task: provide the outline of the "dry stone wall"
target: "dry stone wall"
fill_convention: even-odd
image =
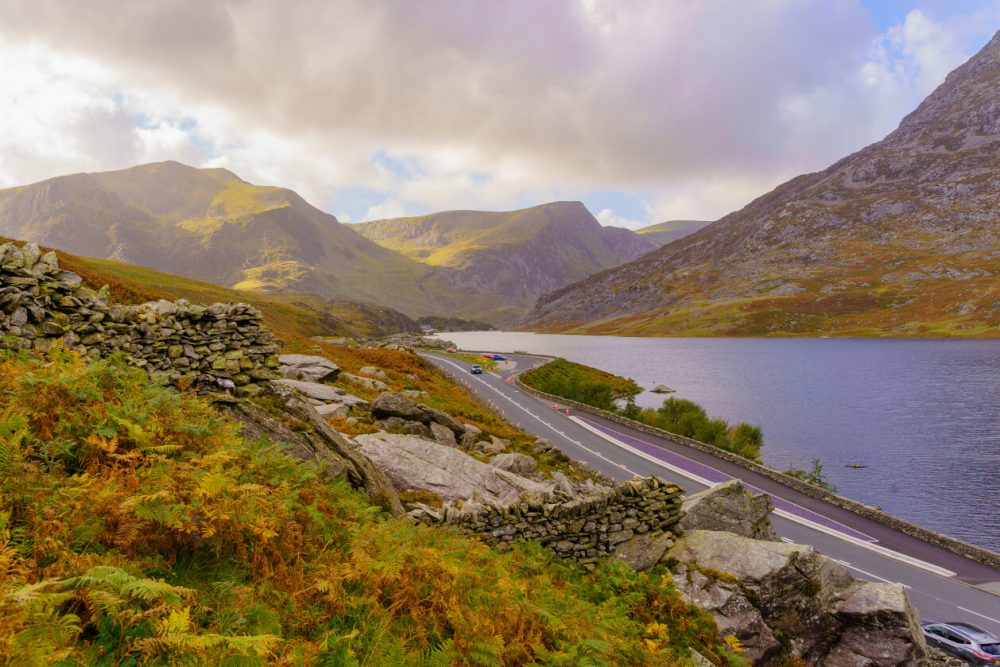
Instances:
[[[278,346],[272,334],[262,326],[262,314],[249,305],[228,303],[203,306],[181,301],[159,301],[133,306],[109,304],[107,290],[94,291],[84,286],[79,275],[60,270],[55,252],[42,253],[34,243],[21,247],[8,243],[0,246],[0,340],[4,347],[46,351],[58,342],[92,360],[120,351],[129,355],[133,364],[173,382],[187,376],[195,384],[232,387],[244,395],[259,393],[257,383],[275,376]]]
[[[610,555],[618,545],[638,535],[672,533],[681,517],[682,488],[654,477],[626,481],[603,497],[565,502],[551,502],[528,500],[504,507],[469,503],[463,508],[446,507],[443,512],[417,512],[410,515],[425,523],[446,523],[457,527],[464,532],[476,535],[493,545],[500,546],[521,540],[537,542],[549,547],[558,555],[585,564],[593,563]]]

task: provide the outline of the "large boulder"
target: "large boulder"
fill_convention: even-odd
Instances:
[[[617,545],[610,558],[623,561],[634,570],[643,571],[653,567],[660,561],[663,555],[674,543],[674,537],[672,533],[652,532],[637,535],[624,542]]]
[[[343,389],[329,385],[315,382],[289,379],[280,379],[272,381],[274,384],[293,389],[306,396],[312,399],[323,402],[330,401],[339,402],[340,397],[346,393]]]
[[[296,380],[302,380],[310,382],[323,382],[336,380],[340,372],[340,368],[334,363],[323,357],[311,355],[288,354],[279,356],[279,373],[286,378]]]
[[[517,474],[529,474],[535,472],[537,465],[536,461],[532,457],[519,453],[504,453],[491,457],[489,463],[493,466]]]
[[[383,392],[371,404],[371,409],[374,416],[379,419],[397,417],[409,421],[417,421],[428,426],[432,423],[437,423],[451,430],[454,435],[461,436],[466,432],[466,427],[445,412],[435,408],[415,402],[403,394],[394,392]]]
[[[384,392],[371,402],[371,408],[373,415],[379,419],[397,417],[407,421],[416,421],[425,422],[427,417],[422,405],[401,394],[392,392]]]
[[[776,541],[780,539],[769,518],[773,505],[769,496],[765,494],[755,496],[745,489],[740,481],[734,479],[686,497],[683,503],[683,515],[678,527],[683,531],[700,530],[723,531],[755,539]]]
[[[380,432],[355,436],[357,447],[384,472],[397,490],[424,490],[433,492],[446,501],[475,499],[495,505],[508,505],[527,493],[542,496],[550,495],[551,487],[483,463],[457,449],[423,437]]]
[[[806,546],[746,538],[732,533],[694,530],[681,537],[663,558],[672,566],[675,585],[694,604],[708,611],[715,619],[721,633],[735,635],[746,649],[746,656],[759,665],[786,664],[791,659],[798,659],[802,665],[835,665],[877,667],[894,667],[915,664],[926,657],[926,648],[917,615],[901,586],[855,579],[846,568]]]

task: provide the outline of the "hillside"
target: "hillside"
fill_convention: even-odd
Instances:
[[[348,300],[326,300],[311,294],[279,293],[266,294],[229,289],[218,285],[120,262],[79,256],[57,250],[60,266],[81,276],[85,284],[95,290],[107,285],[115,302],[132,304],[163,299],[171,300],[184,299],[205,305],[218,302],[246,302],[261,310],[268,325],[283,336],[360,336],[385,335],[401,331],[416,331],[420,328],[413,320],[392,309]],[[0,244],[10,241],[0,236]]]
[[[354,227],[370,240],[425,264],[455,270],[458,284],[478,294],[498,294],[511,303],[510,308],[495,317],[501,321],[527,312],[539,295],[583,278],[589,274],[617,266],[655,249],[656,244],[625,229],[602,226],[581,202],[556,202],[510,212],[452,211],[417,217],[380,220],[359,224]]]
[[[1000,32],[978,54],[957,69],[886,138],[843,159],[821,172],[797,177],[711,225],[638,260],[543,296],[523,326],[536,330],[649,335],[755,335],[784,334],[1000,336],[1000,147]]]
[[[709,224],[712,221],[692,220],[670,220],[638,229],[636,233],[660,246],[665,245],[695,232]]]
[[[112,259],[244,290],[310,292],[329,298],[356,300],[392,307],[409,315],[453,314],[471,306],[481,312],[497,305],[481,295],[471,300],[440,272],[366,240],[336,218],[313,207],[291,190],[250,184],[224,169],[197,169],[174,162],[162,162],[111,172],[62,176],[31,185],[0,190],[0,235],[34,242],[82,255]]]

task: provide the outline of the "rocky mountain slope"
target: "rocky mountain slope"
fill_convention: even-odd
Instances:
[[[658,245],[663,246],[691,234],[708,225],[712,221],[694,220],[671,220],[641,228],[635,231],[639,235],[652,241]]]
[[[174,162],[162,162],[111,172],[62,176],[31,185],[0,190],[0,235],[36,242],[78,254],[123,261],[244,290],[311,292],[330,298],[353,299],[395,308],[409,315],[452,314],[473,306],[478,314],[504,303],[487,295],[469,296],[440,270],[429,267],[369,241],[331,215],[316,209],[291,190],[250,184],[224,169],[197,169]]]
[[[1000,32],[977,55],[958,68],[885,139],[844,158],[824,171],[797,177],[711,225],[638,260],[543,296],[525,322],[530,329],[600,333],[762,335],[780,333],[1000,336],[1000,76]]]
[[[523,315],[540,295],[596,272],[617,266],[654,250],[657,244],[623,228],[603,227],[581,202],[556,202],[510,212],[452,211],[417,217],[380,220],[359,224],[354,227],[370,240],[428,265],[453,269],[458,275],[458,284],[479,294],[499,294],[512,305],[500,318]]]

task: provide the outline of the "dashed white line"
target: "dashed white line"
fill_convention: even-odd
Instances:
[[[845,561],[839,559],[833,558],[834,561],[869,578],[876,579],[883,582],[898,585],[906,589],[912,588],[908,585],[893,581],[879,576],[856,567]]]
[[[957,608],[961,610],[975,615],[988,620],[995,623],[1000,624],[1000,620],[993,618],[972,610],[956,605]]]

